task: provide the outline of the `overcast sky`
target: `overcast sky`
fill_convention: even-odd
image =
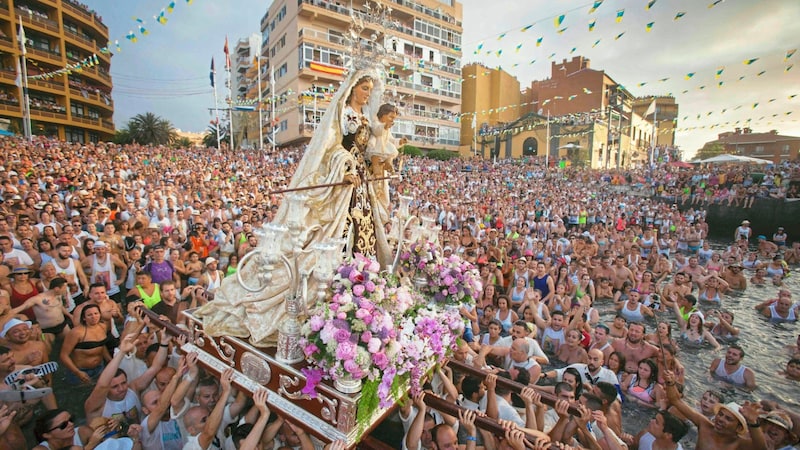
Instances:
[[[500,66],[520,79],[522,87],[550,75],[550,62],[581,55],[590,58],[592,68],[603,70],[637,96],[673,93],[680,106],[678,128],[697,128],[678,132],[676,143],[690,155],[718,133],[749,122],[754,131],[780,130],[781,134],[800,136],[800,94],[800,69],[800,52],[785,61],[786,52],[800,47],[800,2],[785,0],[726,0],[709,7],[713,0],[657,0],[648,11],[644,0],[605,0],[594,13],[588,13],[593,1],[553,0],[464,0],[463,63],[481,62],[491,67]],[[133,115],[150,111],[169,119],[176,127],[189,131],[205,131],[211,117],[207,109],[213,107],[213,95],[208,81],[210,58],[215,57],[220,88],[225,35],[229,37],[231,52],[237,40],[259,30],[259,22],[271,2],[252,0],[177,0],[175,9],[163,26],[154,19],[170,0],[113,1],[109,0],[83,0],[99,13],[110,28],[111,40],[119,40],[121,50],[112,58],[113,95],[116,107],[115,122],[119,128]],[[137,17],[143,20],[149,35],[139,36],[137,44],[124,38],[131,30],[138,35]],[[563,22],[556,28],[555,17],[564,14]],[[621,22],[616,22],[617,11],[625,9]],[[595,20],[594,30],[589,32],[589,22]],[[759,58],[749,66],[742,61]],[[674,19],[679,12],[686,13],[681,19]],[[694,72],[694,76],[687,81],[686,74]],[[725,67],[717,79],[716,70]],[[786,72],[791,63],[797,66]]]

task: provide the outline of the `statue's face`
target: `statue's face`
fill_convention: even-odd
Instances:
[[[351,102],[359,106],[365,105],[368,101],[372,90],[375,84],[369,79],[365,79],[357,84],[353,89],[351,95]]]

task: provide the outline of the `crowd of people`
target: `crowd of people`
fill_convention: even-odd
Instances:
[[[462,309],[468,330],[454,358],[487,372],[485,381],[444,368],[433,375],[432,391],[476,413],[505,421],[506,436],[490,435],[478,429],[471,411],[453,417],[426,407],[423,394],[409,400],[399,411],[405,437],[394,445],[412,450],[453,447],[523,448],[523,434],[574,448],[675,449],[692,425],[697,428],[698,448],[792,448],[800,431],[800,415],[787,402],[734,403],[724,391],[688,392],[683,361],[688,348],[726,349],[707,369],[725,386],[752,392],[761,382],[742,360],[758,347],[736,325],[762,317],[791,326],[800,316],[800,308],[784,281],[800,258],[800,241],[780,227],[772,236],[754,236],[747,220],[735,232],[727,249],[711,248],[702,205],[707,204],[708,191],[749,189],[753,182],[746,167],[684,169],[662,164],[652,170],[600,171],[577,168],[547,169],[537,161],[432,161],[414,157],[396,168],[403,176],[390,184],[392,200],[400,193],[414,197],[413,214],[435,217],[444,254],[458,254],[478,267],[484,286],[475,306]],[[274,218],[282,197],[269,193],[287,186],[304,151],[301,146],[268,153],[105,144],[76,144],[36,137],[31,144],[17,138],[0,139],[0,379],[0,448],[139,448],[148,449],[267,448],[319,448],[323,445],[296,424],[268,410],[265,391],[249,396],[231,387],[231,373],[205,374],[193,353],[181,354],[179,341],[152,324],[140,311],[146,307],[177,325],[183,322],[182,310],[211,303],[224,278],[234,275],[243,256],[260,244],[257,229]],[[755,284],[774,290],[775,297],[752,307],[751,317],[737,317],[725,307],[726,292],[751,290]],[[82,405],[64,404],[52,393],[53,384],[92,387]],[[782,377],[796,384],[800,379],[800,338],[781,359]],[[796,162],[771,169],[767,190],[784,188],[800,171]],[[640,430],[620,415],[623,404],[652,410],[650,423]],[[642,183],[656,190],[658,197],[635,197],[607,187]],[[532,387],[517,395],[502,387],[503,376]],[[539,389],[549,391],[560,401],[544,406]],[[578,402],[580,415],[568,413],[571,402]]]

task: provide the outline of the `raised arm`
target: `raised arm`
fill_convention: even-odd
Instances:
[[[170,400],[172,395],[177,387],[179,381],[187,368],[185,355],[180,361],[176,372],[171,379],[160,396],[157,404],[153,411],[152,410],[148,416],[148,421],[143,425],[147,427],[149,433],[153,433],[160,422],[162,417],[168,412],[170,405]]]
[[[123,338],[119,346],[119,351],[111,359],[100,375],[96,385],[84,403],[84,408],[87,418],[90,419],[99,416],[105,404],[106,396],[111,386],[111,381],[119,368],[120,363],[124,355],[134,350],[134,346],[135,335],[130,335]]]
[[[221,423],[226,405],[226,401],[218,401],[208,418],[198,438],[198,444],[204,449],[208,449],[214,438]],[[231,381],[234,371],[232,368],[228,368],[220,375],[220,384],[221,388],[220,399],[225,399],[229,396],[231,389]]]
[[[270,412],[267,406],[268,391],[265,389],[258,389],[253,396],[255,407],[258,411],[259,415],[251,430],[248,434],[245,440],[240,442],[239,450],[256,450],[261,440],[262,435],[267,425],[270,414]]]

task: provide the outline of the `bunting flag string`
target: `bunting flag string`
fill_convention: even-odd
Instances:
[[[595,0],[592,7],[590,9],[588,13],[589,14],[591,14],[595,12],[602,4],[604,0]]]
[[[646,24],[646,32],[651,32],[655,22],[650,22]]]
[[[680,19],[686,15],[686,12],[682,11],[679,11],[675,16],[673,20],[676,21]]]
[[[100,53],[109,56],[114,48],[118,54],[123,50],[120,44],[121,39],[126,40],[133,44],[138,42],[140,36],[147,36],[151,33],[146,27],[146,23],[141,17],[133,17],[136,31],[132,29],[120,39],[116,39],[108,42],[106,46],[100,48]],[[93,67],[100,64],[96,53],[76,63],[69,64],[62,68],[29,77],[29,79],[48,79],[66,74],[68,75],[75,71],[79,72],[84,69]],[[170,0],[153,18],[159,24],[166,25],[168,20],[166,15],[173,13],[176,5],[176,0]],[[185,0],[187,5],[191,5],[194,0]]]
[[[616,22],[618,23],[622,22],[625,11],[624,9],[621,9],[616,12]]]
[[[658,0],[650,0],[647,5],[646,4],[645,10],[649,10],[654,6],[657,1]]]
[[[596,25],[596,19],[592,19],[589,23],[588,28],[591,33],[592,30],[593,32]]]

